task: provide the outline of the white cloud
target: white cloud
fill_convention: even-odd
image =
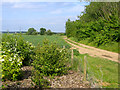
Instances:
[[[43,5],[38,5],[30,3],[16,3],[11,7],[14,8],[31,8],[29,9],[34,8],[43,8],[47,6],[48,5],[42,4]]]
[[[85,7],[78,4],[72,7],[66,8],[60,8],[50,12],[51,14],[55,14],[68,13],[80,12],[84,11]]]
[[[77,6],[74,6],[68,9],[68,12],[80,12],[84,11],[85,7],[80,5],[75,5]]]

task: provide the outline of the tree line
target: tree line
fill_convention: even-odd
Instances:
[[[93,42],[96,46],[108,44],[106,43],[117,42],[119,41],[120,32],[119,34],[119,30],[120,26],[119,21],[119,15],[118,17],[119,9],[119,2],[91,2],[90,5],[84,6],[86,7],[84,11],[79,17],[78,15],[78,20],[72,21],[69,19],[68,20],[66,23],[66,33],[67,37],[74,37],[77,41],[86,40],[87,40],[89,44],[89,42]]]
[[[33,28],[29,28],[26,34],[29,35],[37,35],[38,34],[43,35],[47,34],[48,35],[52,35],[54,33],[50,30],[51,29],[47,30],[44,28],[40,28],[40,32],[36,32],[38,31]]]

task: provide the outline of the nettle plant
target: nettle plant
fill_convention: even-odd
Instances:
[[[16,80],[21,78],[22,74],[20,68],[24,65],[28,65],[31,59],[31,54],[33,54],[33,52],[34,46],[31,44],[23,40],[21,36],[15,36],[8,34],[4,34],[2,37],[2,49],[1,47],[2,54],[0,60],[2,63],[2,79],[4,80],[8,79],[9,80]]]
[[[70,68],[68,66],[67,68],[68,56],[67,49],[61,48],[57,46],[57,45],[53,43],[49,44],[49,41],[48,40],[44,40],[43,45],[43,46],[38,45],[35,50],[35,54],[37,55],[33,56],[33,62],[32,64],[34,68],[33,70],[32,79],[38,86],[44,86],[46,82],[46,79],[45,81],[44,76],[53,76],[66,74],[68,69]]]

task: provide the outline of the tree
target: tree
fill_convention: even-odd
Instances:
[[[45,35],[46,29],[44,28],[40,28],[40,35]]]
[[[27,34],[30,35],[36,35],[37,33],[37,31],[33,28],[29,28]]]
[[[119,14],[119,6],[117,2],[91,2],[89,6],[88,4],[85,9],[80,16],[77,17],[80,19],[73,21],[72,22],[69,18],[68,21],[66,23],[66,33],[67,37],[74,37],[76,41],[84,40],[89,41],[85,43],[91,43],[91,42],[95,45],[97,46],[104,45],[111,42],[118,42],[119,40],[119,30],[120,26],[118,12]]]
[[[39,33],[35,31],[35,32],[32,33],[32,35],[37,35]]]
[[[48,35],[52,35],[53,34],[50,29],[46,31],[47,36]]]

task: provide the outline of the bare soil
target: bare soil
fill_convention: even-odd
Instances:
[[[31,78],[31,74],[32,66],[25,66],[20,69],[23,71],[23,75],[22,80],[16,81],[10,81],[8,80],[4,82],[2,82],[2,86],[3,84],[5,88],[34,88],[35,86],[34,82],[32,82]]]
[[[63,37],[66,42],[73,46],[73,48],[77,48],[79,51],[80,54],[85,54],[85,53],[88,53],[90,56],[93,56],[93,57],[101,57],[101,58],[106,58],[106,59],[116,62],[120,63],[120,61],[118,60],[118,55],[120,56],[118,53],[112,52],[106,50],[98,49],[99,48],[91,47],[91,46],[84,45],[85,44],[78,43],[67,38],[66,36]],[[69,41],[71,41],[70,43]],[[73,43],[75,43],[74,45]],[[75,44],[77,44],[76,46]],[[69,41],[68,40],[69,40]],[[71,42],[72,42],[72,43]]]
[[[50,83],[50,88],[91,88],[90,83],[87,81],[83,81],[83,75],[78,72],[72,71],[68,71],[68,74],[61,76],[55,76],[54,78],[46,77],[45,77]],[[31,66],[25,66],[20,69],[24,72],[24,74],[22,80],[16,81],[8,81],[8,80],[4,82],[2,82],[2,86],[3,84],[5,88],[37,88],[37,87],[33,81],[31,79],[31,71],[33,67]]]

